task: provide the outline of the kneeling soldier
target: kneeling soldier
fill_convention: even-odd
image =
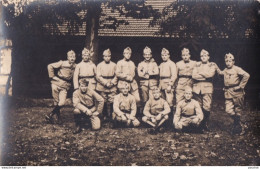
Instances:
[[[82,79],[79,82],[80,86],[79,87],[73,94],[73,105],[75,109],[74,110],[74,118],[76,126],[76,130],[73,132],[74,134],[78,133],[82,131],[82,127],[81,120],[82,115],[86,115],[90,117],[92,128],[93,130],[97,130],[100,129],[101,125],[100,119],[99,119],[98,115],[102,113],[103,108],[104,104],[104,99],[97,93],[93,90],[88,88],[89,81]],[[97,102],[97,105],[94,104]]]
[[[50,114],[45,116],[46,120],[52,123],[53,121],[53,115],[56,114],[58,119],[58,123],[61,123],[60,114],[60,109],[65,103],[67,96],[67,92],[71,86],[73,74],[76,66],[75,61],[76,59],[75,52],[71,50],[67,54],[67,60],[65,61],[61,61],[54,63],[48,65],[48,70],[49,78],[51,79],[52,95],[54,99],[54,103],[55,107]],[[56,76],[54,73],[56,71],[53,69],[59,69]]]
[[[153,131],[157,131],[162,124],[169,118],[168,115],[169,114],[171,110],[169,105],[165,99],[161,98],[161,94],[160,90],[157,87],[152,90],[153,97],[149,99],[145,105],[144,112],[143,111],[144,117],[143,115],[142,121],[152,126],[153,127]]]
[[[234,56],[230,53],[225,55],[225,59],[226,67],[220,74],[224,75],[224,83],[225,87],[224,89],[225,103],[226,107],[225,109],[227,113],[231,115],[234,121],[233,129],[232,130],[233,134],[240,134],[240,135],[244,134],[244,127],[242,123],[241,125],[240,118],[243,109],[244,97],[245,94],[244,89],[249,79],[250,75],[240,67],[234,65],[235,61],[234,60]]]
[[[122,85],[121,91],[122,92],[114,97],[114,102],[113,107],[114,111],[112,114],[112,119],[121,122],[126,123],[127,126],[130,126],[132,123],[135,127],[140,125],[140,123],[136,117],[136,109],[137,111],[136,105],[136,101],[134,96],[129,93],[130,87],[128,83],[125,83],[123,87]]]
[[[199,103],[196,100],[192,99],[192,91],[191,87],[187,87],[189,86],[185,87],[184,98],[184,100],[181,100],[177,105],[176,112],[173,119],[174,127],[178,130],[182,130],[184,126],[185,127],[192,125],[192,124],[198,127],[203,119],[204,116],[201,108]]]

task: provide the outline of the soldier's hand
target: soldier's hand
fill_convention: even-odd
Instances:
[[[158,115],[154,118],[157,120],[161,120],[162,116],[161,114]]]
[[[126,121],[127,119],[125,115],[123,114],[122,113],[121,117],[123,121]]]
[[[57,81],[60,79],[56,76],[55,76],[51,79]]]
[[[144,77],[145,79],[149,79],[149,74],[145,74]]]
[[[151,120],[154,124],[156,121],[155,117],[152,117]]]
[[[168,86],[166,90],[167,93],[170,93],[172,90],[171,86]]]
[[[99,112],[96,111],[92,113],[92,115],[97,116],[99,115]]]
[[[198,124],[200,120],[197,116],[196,118],[193,119],[193,122],[196,124]]]
[[[92,114],[93,113],[89,110],[86,110],[85,114],[86,112],[86,115],[91,116]]]
[[[235,91],[240,90],[242,88],[239,86],[237,86],[232,89]]]
[[[130,120],[134,120],[135,117],[132,115],[130,115],[129,118]]]

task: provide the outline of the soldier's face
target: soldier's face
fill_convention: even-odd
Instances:
[[[152,56],[152,54],[150,53],[144,53],[143,55],[146,61],[150,61],[150,60]]]
[[[128,95],[129,89],[128,87],[125,87],[121,89],[122,94],[124,95]]]
[[[86,93],[87,89],[87,86],[83,84],[80,84],[80,89],[82,93]]]
[[[108,63],[108,61],[109,63],[111,59],[111,55],[104,55],[103,57],[104,61]]]
[[[186,53],[185,53],[181,55],[183,56],[182,57],[183,61],[187,62],[188,61],[190,60],[190,54]]]
[[[209,55],[208,54],[205,54],[201,55],[201,61],[204,63],[208,62],[209,58]]]
[[[184,96],[186,100],[190,100],[192,97],[192,91],[185,91]]]
[[[131,53],[129,52],[124,52],[123,55],[126,60],[129,60],[131,57]]]
[[[90,59],[90,54],[84,54],[82,55],[82,59],[84,62],[88,62]]]
[[[70,63],[75,63],[76,58],[75,55],[76,54],[70,54],[70,56],[69,54],[67,58]]]
[[[225,60],[225,61],[227,68],[232,68],[233,64],[234,66],[234,61],[230,59],[229,59]]]
[[[164,62],[169,60],[170,55],[168,54],[162,54],[162,59]]]
[[[159,99],[161,95],[160,91],[154,91],[153,94],[154,99],[157,100]]]

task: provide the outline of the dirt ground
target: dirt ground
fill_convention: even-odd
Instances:
[[[156,135],[149,134],[149,128],[142,126],[138,128],[118,128],[114,129],[110,128],[108,123],[103,124],[101,131],[91,131],[88,124],[82,133],[73,135],[71,131],[74,126],[72,108],[70,104],[62,109],[63,125],[56,124],[52,125],[45,122],[44,115],[52,110],[52,101],[49,99],[18,99],[9,104],[2,101],[2,110],[6,110],[3,116],[2,131],[4,135],[1,144],[1,165],[12,165],[34,166],[39,165],[43,166],[50,165],[111,165],[143,166],[148,165],[160,165],[164,166],[173,165],[195,165],[199,166],[210,165],[216,165],[220,166],[227,165],[260,165],[260,148],[259,144],[260,112],[247,103],[244,111],[243,118],[247,125],[246,134],[242,136],[234,136],[230,134],[232,120],[224,111],[224,107],[223,100],[214,101],[213,108],[210,119],[210,131],[202,134],[190,133],[178,133],[174,132],[170,129]]]

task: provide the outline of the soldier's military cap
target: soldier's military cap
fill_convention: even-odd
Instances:
[[[88,80],[84,79],[80,79],[79,82],[79,84],[84,86],[88,86],[89,82]]]
[[[152,93],[160,92],[160,90],[157,86],[152,89]]]
[[[185,48],[183,48],[182,52],[181,50],[182,54],[189,54],[190,53],[189,49]]]
[[[143,51],[144,54],[151,54],[152,52],[150,48],[146,46]]]
[[[82,50],[82,55],[91,55],[91,53],[89,49],[85,48]]]
[[[75,52],[72,50],[71,50],[67,52],[67,56],[69,56],[74,55],[75,57]]]
[[[234,60],[234,56],[230,53],[229,53],[225,55],[225,60],[232,60],[233,61]]]
[[[200,53],[201,57],[203,55],[209,55],[209,52],[203,49],[202,49]]]
[[[163,48],[161,52],[162,56],[164,54],[169,54],[169,51],[165,48]]]
[[[190,86],[186,86],[185,88],[185,92],[192,92],[192,88]]]
[[[105,51],[104,49],[103,55],[111,55],[111,53],[110,49],[106,49]]]
[[[126,47],[128,48],[125,48],[123,52],[125,53],[129,52],[127,53],[132,53],[132,51],[130,47]]]

